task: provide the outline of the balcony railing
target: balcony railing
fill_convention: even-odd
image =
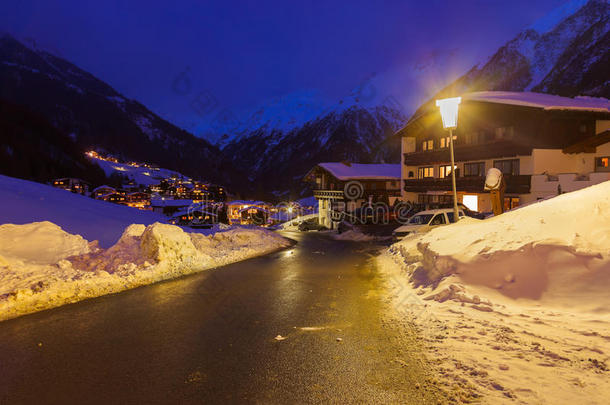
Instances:
[[[436,178],[408,179],[404,180],[404,190],[408,192],[448,191],[452,191],[451,177],[446,178]],[[515,175],[517,176],[505,175],[506,185],[506,193],[525,194],[530,193],[531,181],[531,175]],[[457,177],[456,180],[457,191],[477,193],[484,192],[485,177],[474,176],[472,177]]]
[[[496,158],[511,157],[522,155],[531,155],[532,151],[532,146],[518,144],[512,141],[503,140],[474,145],[464,144],[455,146],[455,156],[456,162],[466,161],[483,160]],[[429,151],[421,151],[404,154],[404,164],[411,166],[446,163],[450,163],[450,153],[447,147],[442,149],[436,149]]]
[[[393,197],[400,197],[402,191],[398,188],[392,189],[366,189],[366,188],[362,190],[362,195],[358,198],[367,198],[372,195],[374,199],[379,198],[384,196]],[[320,199],[318,198],[328,199],[344,199],[344,190],[322,190],[318,189],[313,191],[314,198]]]
[[[314,197],[318,199],[322,198],[329,199],[343,199],[344,195],[344,194],[343,190],[314,190],[313,193]]]

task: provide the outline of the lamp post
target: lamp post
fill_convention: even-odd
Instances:
[[[455,223],[459,220],[459,214],[457,202],[457,193],[455,173],[454,151],[453,138],[453,129],[457,129],[458,106],[461,102],[461,97],[454,97],[456,98],[451,98],[436,100],[436,106],[440,108],[443,127],[444,129],[449,130],[450,140],[451,170],[452,180],[453,202]]]

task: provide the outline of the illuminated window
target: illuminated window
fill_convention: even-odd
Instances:
[[[429,150],[433,150],[434,146],[434,141],[432,140],[425,140],[427,141],[423,141],[422,146],[422,150],[424,151]]]
[[[425,178],[434,177],[434,168],[432,167],[420,167],[422,168],[418,168],[418,178]]]
[[[451,175],[451,165],[445,165],[443,166],[439,166],[439,178],[443,178],[448,177]],[[457,170],[457,165],[455,167]]]
[[[469,209],[473,211],[478,211],[478,196],[476,195],[463,195],[462,200],[463,204]]]
[[[609,155],[604,157],[600,157],[596,158],[596,171],[610,171],[610,159]]]
[[[448,148],[450,145],[450,137],[448,136],[440,139],[440,148]],[[454,141],[458,138],[457,137],[455,134],[453,137]]]
[[[504,200],[504,207],[505,211],[507,211],[515,208],[519,206],[520,202],[520,198],[518,197],[505,197]]]

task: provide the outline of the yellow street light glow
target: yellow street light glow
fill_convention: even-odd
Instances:
[[[439,100],[436,100],[436,106],[440,108],[443,127],[449,131],[449,140],[451,164],[452,169],[451,171],[454,218],[456,223],[459,219],[459,212],[457,202],[457,192],[455,171],[454,147],[453,130],[457,128],[458,111],[458,107],[461,102],[461,97],[456,97]]]
[[[436,100],[436,106],[440,108],[441,118],[442,116],[442,122],[444,129],[453,129],[457,128],[458,106],[461,102],[461,97],[455,97],[451,98]]]

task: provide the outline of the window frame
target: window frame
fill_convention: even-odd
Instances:
[[[464,163],[463,176],[466,177],[484,177],[485,175],[486,167],[486,163],[485,161],[482,161],[478,162],[472,162]],[[478,167],[477,174],[471,174],[467,169],[471,167],[476,167],[474,166]]]
[[[451,165],[440,165],[439,168],[439,178],[447,178],[451,176]],[[456,170],[456,177],[458,172],[457,173],[458,168],[456,164],[454,167],[454,170]],[[449,168],[449,173],[447,173],[447,168]]]
[[[438,213],[432,217],[428,224],[431,226],[435,226],[446,225],[447,223],[447,219],[444,212],[440,213]],[[436,218],[441,218],[442,222],[438,224],[433,224],[433,223]]]
[[[434,178],[434,166],[426,166],[422,167],[418,167],[418,179],[433,178]],[[430,175],[428,176],[426,176],[427,171],[428,172],[428,168],[430,171]]]
[[[595,172],[609,172],[610,170],[610,156],[596,156],[595,159]],[[604,166],[600,163],[604,161],[604,160],[606,161],[606,165]]]
[[[520,159],[501,159],[499,160],[494,160],[493,163],[493,167],[499,169],[502,173],[504,175],[510,175],[515,176],[520,175]],[[498,167],[498,164],[505,165],[503,164],[510,163],[511,168],[510,172],[506,172],[503,168],[504,167]],[[516,169],[515,171],[515,167],[516,165]]]

